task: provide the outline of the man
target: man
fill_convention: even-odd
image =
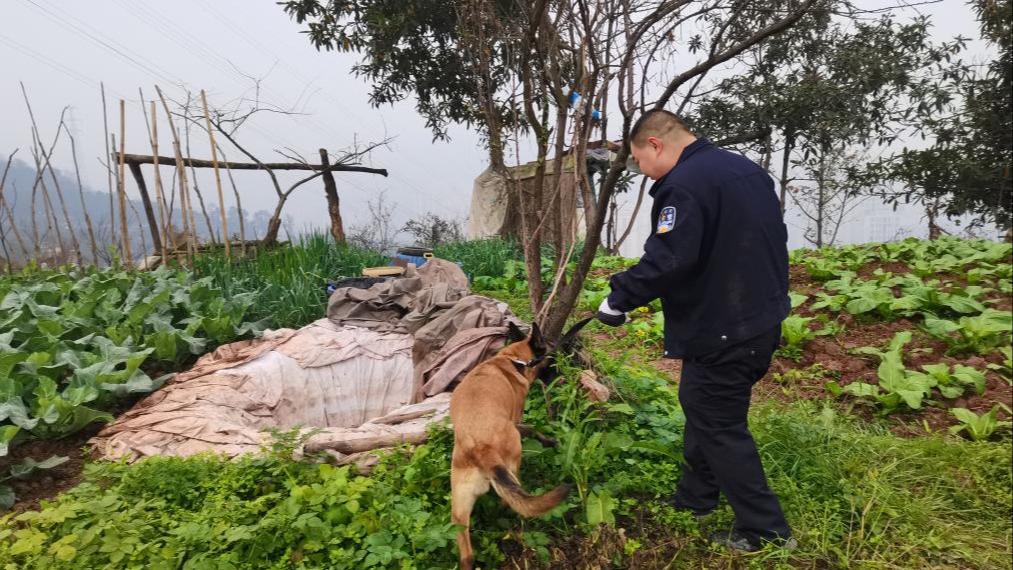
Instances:
[[[780,323],[789,313],[787,234],[771,178],[757,165],[741,155],[720,149],[704,138],[697,138],[675,114],[660,109],[643,114],[631,132],[631,154],[642,173],[656,181],[651,189],[653,230],[639,263],[610,277],[611,292],[599,307],[598,320],[615,327],[626,321],[626,312],[660,298],[665,319],[664,336],[665,357],[684,359],[678,394],[686,417],[684,440],[686,467],[671,502],[676,507],[702,517],[717,507],[720,492],[724,493],[737,518],[734,529],[710,536],[712,540],[735,550],[755,551],[768,542],[791,549],[796,545],[775,495],[769,489],[758,452],[746,423],[752,385],[765,375],[780,338]]]

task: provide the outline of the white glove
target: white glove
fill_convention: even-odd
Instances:
[[[598,310],[597,319],[606,325],[615,327],[624,324],[627,319],[627,315],[625,312],[614,310],[609,306],[607,296],[599,306]]]

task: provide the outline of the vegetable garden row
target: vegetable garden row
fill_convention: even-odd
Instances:
[[[792,252],[792,314],[783,325],[784,341],[750,419],[772,484],[802,545],[792,554],[764,552],[744,560],[710,549],[694,538],[732,522],[727,506],[703,524],[665,505],[679,474],[682,418],[673,382],[657,361],[662,323],[658,305],[636,310],[631,323],[617,331],[588,327],[586,348],[614,395],[606,402],[590,402],[579,387],[580,370],[564,363],[561,378],[528,399],[524,420],[560,441],[555,449],[525,439],[524,479],[533,491],[566,480],[577,490],[545,519],[520,522],[488,495],[477,503],[474,538],[482,567],[776,567],[917,567],[992,568],[1009,564],[1010,540],[1011,278],[1011,245],[946,237],[933,243],[919,240]],[[150,459],[134,464],[87,463],[80,484],[38,506],[25,503],[0,520],[0,566],[24,568],[144,567],[155,568],[450,568],[457,560],[447,505],[450,432],[440,427],[426,444],[386,456],[368,478],[315,459],[292,460],[295,433],[276,433],[276,444],[261,457],[229,462],[213,457]],[[29,271],[0,281],[0,456],[8,474],[3,500],[13,504],[12,487],[62,469],[60,457],[24,455],[37,444],[73,440],[75,431],[92,429],[215,346],[277,326],[300,326],[323,314],[326,281],[379,262],[371,252],[334,249],[322,236],[239,263],[203,258],[192,271]],[[461,261],[479,293],[501,298],[527,318],[525,282],[517,248],[506,242],[489,241],[446,245],[436,255]],[[588,280],[578,310],[591,313],[607,292],[607,276],[632,261],[600,255]]]

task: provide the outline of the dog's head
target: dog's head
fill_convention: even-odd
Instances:
[[[526,334],[512,322],[509,322],[507,336],[510,343],[499,353],[511,359],[521,374],[530,379],[536,377],[541,364],[543,364],[548,351],[548,347],[536,322],[531,325],[530,333]]]

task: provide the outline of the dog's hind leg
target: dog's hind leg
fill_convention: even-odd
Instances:
[[[462,467],[452,465],[451,470],[451,518],[453,523],[460,526],[457,539],[459,549],[461,570],[473,570],[474,566],[473,552],[470,539],[470,517],[475,502],[478,497],[488,492],[490,485],[488,478],[477,468],[472,466]]]

